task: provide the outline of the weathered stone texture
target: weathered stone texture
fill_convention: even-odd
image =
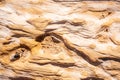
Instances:
[[[72,2],[67,1],[65,2],[56,2],[56,0],[0,0],[0,80],[120,80],[120,5],[119,1],[110,1],[92,0]]]

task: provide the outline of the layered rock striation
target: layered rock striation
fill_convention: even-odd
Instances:
[[[120,4],[118,0],[109,1],[93,0],[74,1],[69,1],[45,0],[0,0],[0,80],[120,80],[120,15]]]

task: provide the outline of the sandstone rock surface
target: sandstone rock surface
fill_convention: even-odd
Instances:
[[[80,1],[72,0],[73,1],[65,0],[60,1],[56,0],[0,0],[0,80],[120,80],[120,4],[119,0],[106,1],[98,0],[89,0],[85,1],[85,0]]]

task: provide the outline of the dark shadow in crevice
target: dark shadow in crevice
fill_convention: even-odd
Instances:
[[[31,49],[27,46],[24,44],[20,44],[20,46],[15,47],[7,51],[12,51],[16,50],[20,48],[25,48],[25,49],[30,51]]]
[[[17,48],[25,48],[27,50],[31,50],[29,47],[24,44],[19,44],[21,45]]]
[[[20,54],[16,54],[13,56],[12,57],[10,60],[11,62],[12,60],[12,62],[17,60],[20,59]]]
[[[9,77],[10,80],[35,80],[35,79],[27,77],[18,77],[12,78],[14,77]]]
[[[64,24],[68,22],[67,20],[60,20],[62,21],[58,21],[49,23],[49,25],[54,24]]]
[[[0,0],[0,2],[5,2],[7,0]]]
[[[108,57],[101,57],[103,58],[98,58],[104,61],[111,60],[115,61],[120,62],[120,58],[116,58]]]
[[[77,52],[77,55],[82,57],[84,59],[89,63],[95,66],[97,66],[101,64],[101,62],[97,61],[93,61],[88,57],[90,56],[87,56],[84,52],[80,51],[77,49],[71,46],[69,46],[66,44],[65,44],[67,48],[75,52],[76,54]]]
[[[50,36],[48,35],[50,34],[47,33],[37,36],[35,40],[38,42],[42,42],[46,36]]]
[[[94,77],[89,77],[85,78],[80,80],[103,80],[105,79]]]
[[[58,63],[54,62],[48,62],[44,63],[34,62],[29,62],[32,63],[40,65],[45,65],[50,64],[56,66],[63,67],[61,68],[66,68],[76,66],[74,63],[62,63],[56,62]]]
[[[9,42],[4,42],[3,45],[7,45],[13,42],[14,41],[7,41]]]
[[[13,35],[11,36],[14,37],[19,38],[22,37],[32,37],[26,34],[15,34]]]
[[[23,44],[21,44],[18,48],[17,46],[16,53],[15,51],[14,55],[11,56],[10,61],[13,62],[19,59],[20,59],[20,58],[24,53],[26,51],[30,51],[30,48],[27,46]]]

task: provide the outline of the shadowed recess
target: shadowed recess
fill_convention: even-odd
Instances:
[[[36,80],[28,77],[14,77],[16,78],[11,77],[8,79],[13,80]]]
[[[84,79],[80,79],[83,80],[103,80],[105,79],[94,77],[88,77]]]

